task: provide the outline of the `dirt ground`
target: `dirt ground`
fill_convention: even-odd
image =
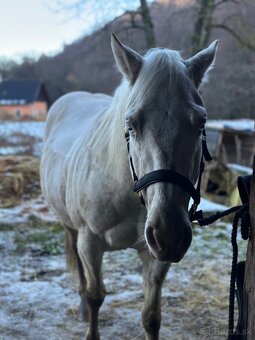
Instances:
[[[0,227],[0,250],[1,254],[0,271],[0,339],[52,340],[83,339],[87,324],[79,321],[77,310],[79,299],[76,285],[65,269],[64,242],[64,234],[62,228],[56,222],[43,222],[38,218],[27,216],[24,220],[20,219],[11,224],[2,223]],[[227,329],[228,301],[228,291],[231,260],[231,248],[229,240],[231,228],[229,224],[220,223],[207,230],[195,230],[192,246],[181,263],[173,265],[168,274],[164,285],[162,297],[162,316],[161,339],[226,339]],[[121,339],[125,340],[138,339],[144,339],[144,335],[141,320],[141,310],[143,298],[140,260],[134,250],[124,250],[105,254],[104,261],[104,280],[108,293],[100,313],[100,333],[102,339],[110,340]],[[246,246],[245,242],[239,240],[241,259],[244,255]]]

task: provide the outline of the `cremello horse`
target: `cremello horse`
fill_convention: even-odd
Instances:
[[[217,47],[217,41],[188,60],[183,60],[178,52],[166,49],[155,48],[143,56],[123,44],[113,34],[112,39],[113,53],[118,67],[124,78],[113,97],[102,94],[93,94],[85,92],[77,92],[68,94],[59,99],[51,108],[48,115],[41,166],[41,182],[44,195],[48,202],[65,226],[67,233],[69,262],[76,266],[79,274],[81,303],[80,308],[83,317],[88,312],[89,324],[86,339],[99,339],[98,324],[98,313],[105,296],[105,290],[102,278],[101,267],[104,252],[131,247],[138,251],[143,264],[144,302],[142,317],[147,339],[158,339],[161,317],[160,302],[162,284],[171,262],[179,262],[191,244],[192,232],[188,212],[189,194],[179,187],[169,183],[157,183],[142,190],[145,206],[141,205],[137,195],[132,191],[134,186],[127,147],[124,135],[124,128],[130,132],[129,151],[136,175],[140,178],[152,170],[163,169],[171,169],[179,172],[194,184],[198,175],[201,156],[201,136],[206,120],[206,112],[198,90],[207,71],[213,64]]]

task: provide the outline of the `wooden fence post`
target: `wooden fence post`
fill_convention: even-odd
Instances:
[[[250,236],[248,244],[246,262],[245,268],[244,289],[244,303],[245,327],[246,333],[243,338],[249,340],[255,340],[255,156],[253,162],[253,173],[251,185],[250,198],[249,210],[250,214],[251,224]]]

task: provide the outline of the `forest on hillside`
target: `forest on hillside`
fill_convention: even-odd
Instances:
[[[238,118],[242,117],[255,118],[255,0],[158,0],[149,4],[144,0],[140,0],[141,7],[134,11],[127,12],[88,36],[83,36],[71,44],[64,47],[62,52],[54,56],[43,55],[36,61],[25,57],[20,65],[10,60],[0,62],[0,74],[2,79],[38,79],[44,82],[52,103],[61,95],[71,91],[82,90],[93,92],[113,93],[120,80],[120,75],[116,68],[110,46],[110,34],[114,31],[123,42],[141,53],[145,53],[148,48],[156,46],[165,47],[181,51],[183,58],[188,58],[193,54],[206,46],[215,39],[220,40],[215,69],[211,74],[209,82],[202,90],[210,118]],[[81,11],[86,0],[77,0],[72,3]],[[97,0],[97,6],[103,6],[103,1]],[[86,19],[86,12],[82,13]],[[115,0],[110,0],[113,5]]]

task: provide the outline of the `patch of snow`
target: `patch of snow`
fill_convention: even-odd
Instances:
[[[249,167],[233,163],[228,163],[227,165],[229,168],[245,174],[247,175],[251,175],[253,173],[253,169]]]
[[[19,104],[23,105],[26,104],[26,100],[24,99],[1,99],[0,102],[1,105],[15,105]]]
[[[212,202],[204,198],[201,198],[201,201],[198,207],[198,210],[203,210],[205,212],[210,212],[223,211],[229,208],[227,206]],[[191,199],[189,203],[189,209],[193,203]]]
[[[19,140],[23,140],[22,139],[21,135],[33,137],[37,140],[33,142],[32,148],[33,146],[33,153],[35,157],[40,157],[42,148],[43,135],[44,135],[45,122],[38,122],[32,121],[24,122],[0,121],[0,134],[1,138],[6,140],[13,144],[18,144],[14,146],[5,146],[0,148],[0,155],[11,155],[21,153],[25,153],[29,147],[30,149],[32,145],[24,146],[20,146]]]
[[[15,207],[10,208],[0,209],[0,223],[26,223],[31,215],[36,217],[46,222],[56,222],[57,218],[55,214],[50,210],[48,209],[47,205],[41,196],[40,196],[35,199],[30,200],[26,201]]]
[[[125,281],[133,284],[142,284],[142,279],[141,275],[135,274],[127,274],[129,275],[125,275]]]
[[[249,119],[236,119],[234,120],[208,120],[206,126],[209,128],[220,130],[228,129],[237,131],[254,132],[255,132],[255,120]]]
[[[121,301],[123,304],[124,302],[125,301],[135,301],[137,297],[142,297],[143,294],[142,287],[141,285],[140,289],[135,288],[137,289],[126,291],[122,291],[119,293],[115,293],[112,295],[106,295],[105,302],[109,304],[114,303],[112,302]]]
[[[26,147],[20,146],[12,146],[10,147],[0,147],[0,155],[14,155],[20,153],[24,153],[27,149]]]
[[[37,137],[42,139],[43,137],[44,132],[45,122],[36,122],[32,121],[26,122],[18,122],[0,121],[0,136],[3,137],[9,136],[10,134],[19,133],[30,136]]]
[[[198,210],[201,209],[205,212],[210,212],[223,211],[229,208],[227,206],[212,202],[203,198],[201,200],[200,206],[199,204]]]
[[[182,297],[184,296],[184,292],[182,291],[177,291],[169,292],[169,290],[165,288],[163,288],[162,291],[162,297],[167,298],[177,298]]]

